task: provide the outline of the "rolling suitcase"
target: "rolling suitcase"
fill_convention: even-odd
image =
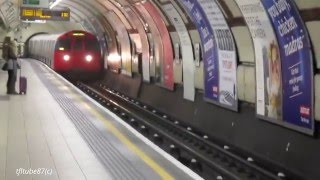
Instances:
[[[22,64],[20,60],[20,71],[19,86],[19,94],[26,94],[27,92],[27,79],[26,77],[21,75],[22,67],[21,68]]]
[[[19,84],[19,93],[22,94],[26,94],[27,90],[27,78],[23,76],[20,75]]]

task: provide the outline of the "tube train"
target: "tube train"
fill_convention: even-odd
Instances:
[[[65,33],[59,34],[51,34],[53,35],[44,34],[36,35],[31,38],[28,43],[28,52],[30,57],[41,61],[57,72],[65,76],[72,78],[84,78],[97,77],[102,72],[103,68],[103,62],[102,58],[101,51],[98,40],[93,34],[83,31],[70,31]]]

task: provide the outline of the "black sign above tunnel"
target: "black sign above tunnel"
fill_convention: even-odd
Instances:
[[[70,21],[70,9],[68,8],[57,10],[58,9],[53,10],[46,8],[40,8],[24,7],[20,7],[20,19],[23,20],[33,21],[36,20],[43,20],[62,21]]]

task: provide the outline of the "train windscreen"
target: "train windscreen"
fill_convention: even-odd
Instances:
[[[55,50],[65,51],[66,50],[70,50],[71,48],[71,43],[69,39],[60,39],[62,40],[58,40],[56,45]]]
[[[98,51],[100,51],[100,47],[98,42],[95,40],[88,39],[84,42],[86,42],[85,47],[86,45],[86,50],[91,50],[100,52]]]
[[[74,38],[73,50],[83,50],[83,46],[82,48],[83,45],[83,41],[84,39],[80,37],[75,37],[77,38]]]

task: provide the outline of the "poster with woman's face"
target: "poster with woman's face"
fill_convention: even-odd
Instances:
[[[275,73],[270,78],[271,83],[270,95],[275,96],[274,89],[277,89],[278,85],[279,71],[277,57],[280,56],[281,62],[282,92],[282,112],[283,125],[309,134],[313,134],[314,127],[313,86],[313,60],[311,52],[311,45],[308,33],[305,24],[300,16],[298,9],[294,2],[290,0],[261,0],[261,1],[275,32],[279,46],[279,53],[272,49],[271,53],[270,72]],[[270,100],[271,105],[277,105],[278,102],[272,97],[271,102]]]
[[[282,118],[281,115],[281,110],[282,106],[281,101],[281,83],[282,85],[281,78],[281,63],[280,58],[279,49],[278,45],[274,42],[272,43],[271,43],[268,49],[269,53],[268,60],[268,64],[269,76],[267,77],[269,82],[268,85],[267,97],[268,101],[266,112],[268,117],[273,118],[279,120]]]
[[[297,8],[293,1],[287,0],[236,0],[243,14],[251,33],[255,48],[256,66],[256,86],[257,98],[256,105],[258,117],[305,133],[312,134],[314,129],[313,114],[313,75],[311,49],[310,40],[305,25],[300,16]]]
[[[281,121],[282,117],[281,109],[282,107],[282,102],[281,100],[282,96],[281,65],[281,61],[279,53],[279,48],[276,37],[271,24],[269,20],[266,12],[260,0],[238,0],[236,1],[242,12],[247,24],[251,34],[253,40],[255,52],[256,86],[256,110],[257,116],[263,119],[274,121]]]

